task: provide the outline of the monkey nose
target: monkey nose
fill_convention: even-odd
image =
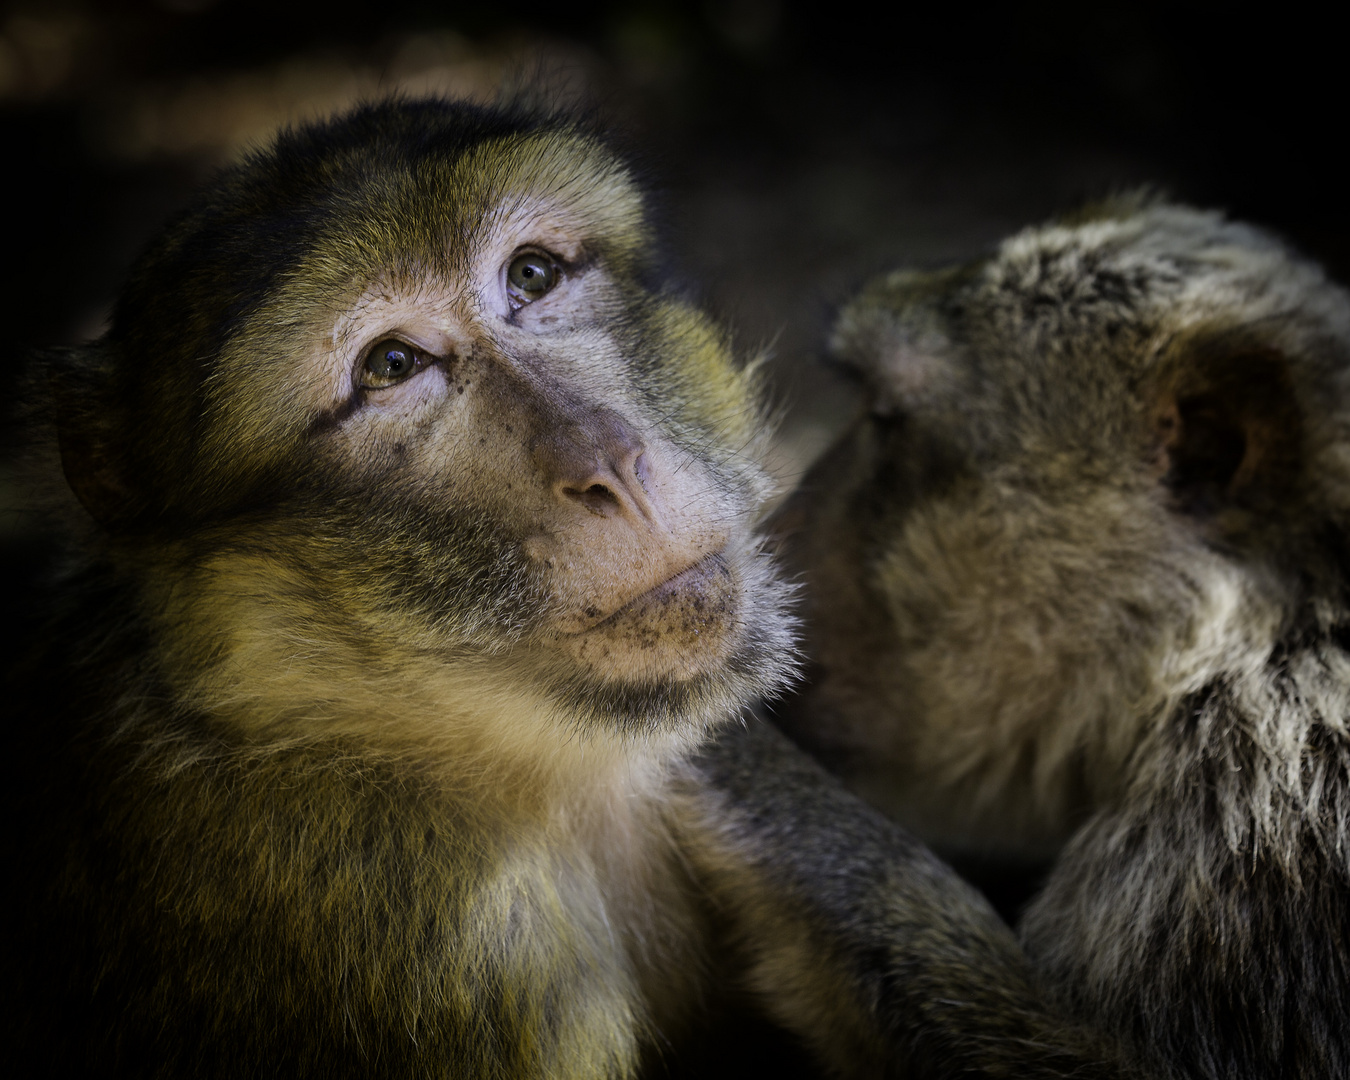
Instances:
[[[554,484],[555,495],[562,500],[576,502],[592,513],[605,517],[634,516],[649,522],[655,517],[652,502],[642,483],[645,456],[641,449],[618,457],[598,456],[590,470],[579,470],[570,477],[559,478]]]
[[[544,470],[555,498],[564,503],[579,505],[594,514],[605,517],[627,517],[652,523],[655,519],[655,507],[645,484],[650,467],[641,438],[618,418],[603,414],[534,442],[535,459]]]

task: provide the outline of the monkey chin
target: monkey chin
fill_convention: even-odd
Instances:
[[[583,733],[597,728],[621,731],[644,739],[673,737],[690,749],[701,736],[736,717],[752,701],[775,697],[788,687],[798,673],[791,585],[779,578],[749,536],[743,543],[732,542],[622,605],[582,630],[556,629],[543,644],[552,661],[544,664],[542,682],[558,710]]]
[[[683,682],[716,672],[726,663],[736,646],[742,620],[742,587],[721,553],[710,555],[632,600],[588,628],[578,632],[557,634],[556,645],[594,679],[631,683]]]

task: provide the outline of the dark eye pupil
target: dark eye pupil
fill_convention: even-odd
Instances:
[[[389,348],[372,356],[369,366],[372,373],[379,376],[393,378],[400,376],[412,367],[413,363],[412,359],[405,350],[397,348]]]
[[[531,297],[539,295],[551,288],[555,284],[556,276],[555,268],[548,259],[539,255],[527,254],[518,257],[512,262],[508,270],[508,281],[514,289]]]
[[[397,340],[389,340],[378,344],[367,353],[361,378],[361,385],[369,389],[379,389],[402,381],[416,374],[427,359],[415,349]]]

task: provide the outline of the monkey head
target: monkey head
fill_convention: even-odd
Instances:
[[[569,742],[631,737],[691,740],[747,699],[782,687],[793,663],[784,592],[750,534],[768,482],[755,454],[764,430],[754,372],[735,362],[726,335],[663,284],[644,194],[628,168],[595,133],[558,121],[431,101],[373,104],[329,123],[293,130],[218,177],[136,264],[107,334],[57,370],[60,449],[68,482],[97,523],[98,549],[146,590],[145,616],[176,657],[164,677],[206,714],[243,718],[263,740],[313,733],[316,725],[396,746],[477,732],[485,757],[530,739],[486,737],[492,717],[583,726]]]
[[[937,841],[1044,856],[1055,851],[1087,811],[1127,787],[1139,746],[1186,698],[1226,671],[1250,669],[1303,620],[1337,620],[1350,498],[1346,397],[1350,307],[1343,292],[1269,236],[1211,213],[1125,198],[1012,237],[987,259],[938,273],[894,272],[875,279],[841,312],[833,342],[835,357],[865,383],[871,408],[813,469],[778,522],[791,563],[805,575],[813,687],[792,725],[862,791]]]

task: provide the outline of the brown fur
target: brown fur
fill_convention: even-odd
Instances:
[[[1086,1041],[1041,1004],[1016,945],[992,912],[917,845],[834,787],[743,708],[783,688],[796,666],[788,594],[750,528],[769,485],[757,455],[765,434],[754,371],[734,362],[724,333],[660,283],[643,191],[599,136],[564,120],[436,102],[389,102],[295,133],[220,176],[140,259],[103,340],[34,358],[25,390],[32,468],[51,490],[52,533],[63,552],[43,624],[9,684],[21,781],[11,786],[23,887],[7,950],[5,1013],[17,1019],[13,1058],[33,1075],[621,1077],[652,1068],[733,1000],[778,1019],[840,1074],[1117,1075],[1108,1050]],[[821,852],[837,828],[857,834],[873,872],[799,865],[805,836]],[[548,266],[555,285],[532,298],[514,290],[509,270],[523,254]],[[969,1007],[932,1006],[934,986]],[[764,789],[732,782],[747,767]]]

